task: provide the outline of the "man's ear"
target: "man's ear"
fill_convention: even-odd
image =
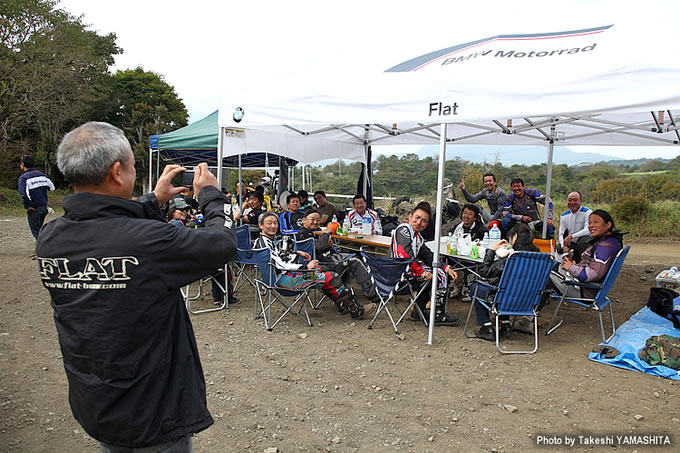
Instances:
[[[122,165],[120,161],[116,161],[109,170],[108,175],[113,183],[119,186],[123,184],[122,173],[123,175],[123,170]]]

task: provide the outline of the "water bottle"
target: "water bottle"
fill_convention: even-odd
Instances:
[[[334,214],[331,220],[331,222],[337,223],[337,216]]]
[[[489,247],[491,247],[495,245],[499,240],[500,242],[501,234],[500,229],[498,228],[496,224],[495,223],[489,233]]]
[[[674,267],[671,267],[667,274],[667,278],[675,278],[673,277],[677,274],[678,270],[676,266],[672,266]]]
[[[345,236],[349,233],[350,229],[350,224],[348,216],[345,216],[345,219],[343,220],[342,229],[342,234],[346,235]]]
[[[370,216],[367,214],[362,217],[362,234],[364,235],[368,235],[372,234],[372,224]]]
[[[485,231],[484,236],[481,245],[484,249],[486,249],[490,248],[490,240],[489,233]]]

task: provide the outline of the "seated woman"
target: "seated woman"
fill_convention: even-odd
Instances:
[[[539,250],[533,243],[533,235],[527,224],[517,222],[508,233],[508,241],[502,240],[486,251],[483,262],[478,272],[481,277],[487,280],[490,285],[497,285],[500,281],[502,273],[508,258],[516,251],[529,251],[538,252]],[[477,336],[486,340],[495,341],[495,331],[487,309],[477,301],[474,305],[477,323],[480,327]],[[482,299],[487,297],[489,288],[473,283],[470,289],[470,294]],[[502,316],[501,321],[501,336],[509,337],[513,329],[508,316]],[[520,325],[524,328],[526,323],[523,318]],[[529,328],[533,327],[529,321]]]
[[[177,197],[170,200],[168,207],[168,223],[175,225],[179,227],[185,227],[190,207],[182,197]]]
[[[588,228],[591,238],[586,243],[586,248],[581,257],[580,262],[576,263],[569,256],[565,256],[557,272],[551,272],[549,286],[561,295],[566,290],[566,297],[581,298],[581,297],[590,298],[595,296],[597,290],[585,288],[581,289],[577,287],[565,285],[565,279],[576,279],[581,282],[599,282],[604,279],[614,259],[623,246],[622,234],[615,229],[614,220],[607,211],[597,209],[590,214]]]
[[[293,253],[286,250],[274,243],[274,238],[279,228],[278,217],[272,211],[261,214],[258,221],[261,232],[260,236],[254,244],[254,248],[268,248],[277,273],[276,285],[283,288],[297,288],[314,284],[321,286],[323,292],[331,298],[341,313],[349,312],[354,319],[362,319],[375,310],[375,304],[360,305],[354,298],[353,294],[344,285],[341,279],[333,272],[320,272],[318,260],[311,260],[311,256],[307,252],[298,251]],[[311,261],[306,265],[296,263],[298,255]],[[295,272],[304,268],[314,272]]]

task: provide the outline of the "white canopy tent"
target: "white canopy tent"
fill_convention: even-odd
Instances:
[[[546,191],[549,198],[553,145],[655,145],[677,146],[680,142],[680,65],[673,56],[664,55],[665,46],[658,46],[656,30],[641,31],[637,24],[609,24],[597,28],[531,35],[497,36],[441,50],[409,60],[373,77],[353,78],[345,75],[335,84],[319,77],[305,84],[303,92],[297,95],[283,81],[249,88],[239,87],[239,92],[224,96],[219,110],[220,144],[217,152],[233,154],[234,147],[273,152],[281,146],[301,152],[290,156],[302,162],[314,161],[327,147],[357,157],[371,144],[441,144],[437,205],[441,206],[446,144],[547,145],[549,166]],[[431,321],[428,343],[432,342],[434,325]],[[437,242],[441,234],[438,221],[435,233]],[[435,250],[434,266],[438,265],[439,251]],[[262,140],[263,136],[279,138],[271,141]]]

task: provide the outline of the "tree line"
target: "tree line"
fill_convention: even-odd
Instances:
[[[17,182],[19,157],[23,154],[34,154],[41,170],[45,171],[57,185],[63,185],[63,179],[56,167],[55,152],[64,134],[86,121],[106,121],[122,129],[131,143],[135,155],[139,186],[143,187],[148,170],[148,137],[153,134],[165,133],[187,125],[188,114],[185,105],[171,86],[165,82],[162,75],[138,67],[110,72],[115,56],[124,52],[117,44],[115,33],[101,35],[88,29],[81,19],[57,7],[57,0],[0,0],[0,151],[4,157],[0,162],[0,186],[14,188]]]
[[[613,165],[603,162],[590,165],[570,166],[562,164],[552,166],[551,197],[565,199],[570,192],[578,190],[582,193],[585,200],[595,203],[611,204],[625,196],[641,197],[650,202],[665,200],[680,200],[680,156],[666,163],[654,160],[632,165]],[[374,195],[396,197],[407,195],[413,198],[433,199],[436,192],[438,160],[432,157],[419,158],[415,153],[402,156],[379,156],[373,163]],[[463,179],[469,192],[476,193],[482,189],[482,176],[487,172],[495,173],[500,187],[509,193],[511,179],[518,177],[523,179],[527,187],[534,187],[545,193],[547,177],[547,164],[505,166],[499,162],[478,164],[457,158],[446,162],[445,177],[454,185],[456,194],[461,195],[456,185]],[[323,167],[308,167],[313,172],[314,190],[324,190],[329,193],[353,194],[357,189],[357,182],[361,169],[361,163],[339,161]],[[296,181],[296,187],[301,187],[301,181]]]

